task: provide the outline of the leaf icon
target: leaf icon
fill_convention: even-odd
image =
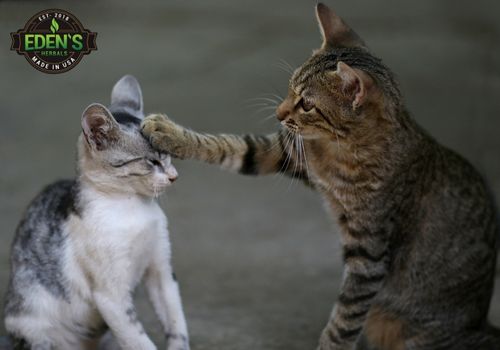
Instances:
[[[51,24],[50,29],[52,33],[54,33],[59,30],[59,25],[55,19],[54,17],[51,22]]]

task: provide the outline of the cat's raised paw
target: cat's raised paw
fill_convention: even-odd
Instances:
[[[185,146],[186,142],[186,138],[184,134],[184,129],[169,119],[165,115],[159,114],[152,114],[145,118],[141,125],[141,132],[150,142],[153,147],[158,150],[169,154],[178,158],[186,158]]]
[[[168,117],[162,114],[151,114],[145,118],[141,124],[141,131],[144,136],[148,137],[153,133],[159,131],[165,131],[168,127],[169,122],[173,124]]]

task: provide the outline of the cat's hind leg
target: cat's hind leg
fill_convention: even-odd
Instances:
[[[5,326],[10,335],[13,350],[53,350],[54,346],[50,338],[50,328],[44,326],[42,321],[26,316],[21,317],[11,316],[7,316],[5,319]]]
[[[119,345],[113,335],[111,331],[107,331],[99,340],[98,344],[95,350],[121,350],[120,346]]]
[[[488,326],[486,329],[480,331],[470,332],[461,332],[457,337],[458,339],[456,343],[452,348],[454,350],[456,349],[459,350],[463,349],[466,350],[472,349],[477,350],[500,350],[500,330],[498,330]]]
[[[480,350],[500,350],[500,332],[497,331],[490,327],[473,331],[464,329],[451,330],[444,326],[431,330],[427,329],[416,334],[410,335],[405,341],[405,350]]]
[[[25,339],[12,336],[10,336],[10,342],[1,350],[30,350],[31,346],[30,345]]]
[[[379,350],[374,346],[370,344],[364,333],[361,333],[355,345],[354,349],[357,350]]]
[[[407,350],[405,344],[408,325],[397,315],[387,311],[377,306],[373,306],[370,311],[364,325],[362,333],[359,338],[356,350]]]
[[[0,349],[5,350],[55,350],[54,346],[51,343],[47,342],[41,342],[31,343],[28,341],[24,339],[18,338],[13,338],[11,347],[5,348],[1,347]]]

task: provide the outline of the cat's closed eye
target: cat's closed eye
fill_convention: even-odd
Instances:
[[[142,160],[144,158],[140,157],[135,158],[123,160],[120,160],[110,164],[112,165],[110,166],[117,168],[119,168],[130,164],[131,163]]]
[[[302,98],[301,99],[298,104],[299,108],[301,108],[305,112],[309,112],[315,108],[315,105],[310,101],[306,99]]]
[[[154,167],[155,166],[162,167],[162,165],[160,161],[156,159],[152,158],[146,158],[146,161],[149,165]]]

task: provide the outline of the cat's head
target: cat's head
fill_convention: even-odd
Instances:
[[[177,178],[177,171],[171,163],[171,157],[166,154],[162,154],[154,150],[145,138],[141,135],[139,126],[144,117],[142,95],[140,86],[134,77],[127,75],[120,79],[113,88],[111,96],[111,104],[109,108],[97,103],[92,104],[84,110],[81,121],[82,131],[79,141],[79,175],[103,191],[121,192],[151,197],[158,195]]]
[[[290,80],[288,96],[277,109],[277,117],[286,128],[301,135],[305,138],[319,138],[324,137],[343,140],[356,137],[380,124],[380,122],[389,123],[401,105],[401,96],[397,85],[391,72],[381,61],[370,53],[362,39],[337,15],[325,5],[317,4],[316,13],[323,39],[323,44],[305,63],[294,72]],[[384,121],[379,120],[381,116],[391,117]]]

